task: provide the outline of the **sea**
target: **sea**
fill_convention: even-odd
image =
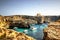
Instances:
[[[45,23],[41,24],[31,24],[29,29],[27,28],[23,29],[25,28],[19,28],[15,27],[13,28],[15,31],[25,33],[25,34],[34,38],[37,40],[42,40],[44,35],[43,30],[43,29],[48,27],[48,23]]]

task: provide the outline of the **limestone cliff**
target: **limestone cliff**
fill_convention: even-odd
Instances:
[[[2,16],[0,16],[0,29],[1,27],[8,28],[9,28],[9,22],[7,22],[5,18]]]
[[[22,33],[17,32],[11,29],[1,28],[0,29],[0,40],[35,40],[35,39]]]
[[[60,40],[60,22],[53,22],[49,24],[48,27],[49,28],[44,29],[44,40]]]

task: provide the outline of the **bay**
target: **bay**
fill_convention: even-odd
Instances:
[[[36,39],[37,40],[42,40],[44,35],[43,30],[43,29],[48,27],[48,24],[44,23],[42,24],[40,24],[30,25],[30,28],[29,29],[25,28],[26,29],[22,28],[19,28],[15,27],[14,29],[15,31],[25,33],[25,34],[30,36]],[[35,30],[32,30],[31,27],[36,28]]]

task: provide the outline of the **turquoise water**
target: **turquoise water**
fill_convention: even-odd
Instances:
[[[24,28],[26,29],[22,28],[15,28],[17,29],[13,29],[19,32],[24,32],[24,30],[30,30],[28,29]]]
[[[38,40],[42,40],[44,35],[43,33],[43,29],[47,27],[49,25],[45,24],[38,24],[34,25],[30,25],[30,27],[38,28],[35,30],[28,29],[18,28],[17,27],[13,29],[16,30],[16,31],[24,33],[32,37],[33,37]],[[24,32],[24,30],[27,30],[27,32]]]

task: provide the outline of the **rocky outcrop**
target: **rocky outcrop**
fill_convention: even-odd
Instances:
[[[60,22],[53,22],[49,24],[47,28],[44,29],[44,39],[42,40],[60,40]]]
[[[35,39],[22,33],[17,32],[11,29],[1,28],[0,29],[0,40],[35,40]]]
[[[0,16],[0,27],[2,27],[11,28],[17,27],[21,28],[19,27],[24,28],[30,28],[29,24],[24,21],[27,20],[19,16]]]
[[[9,23],[2,21],[0,23],[0,27],[9,28]]]
[[[5,18],[2,16],[0,16],[0,29],[1,27],[8,28],[9,28],[9,22],[7,22]]]

